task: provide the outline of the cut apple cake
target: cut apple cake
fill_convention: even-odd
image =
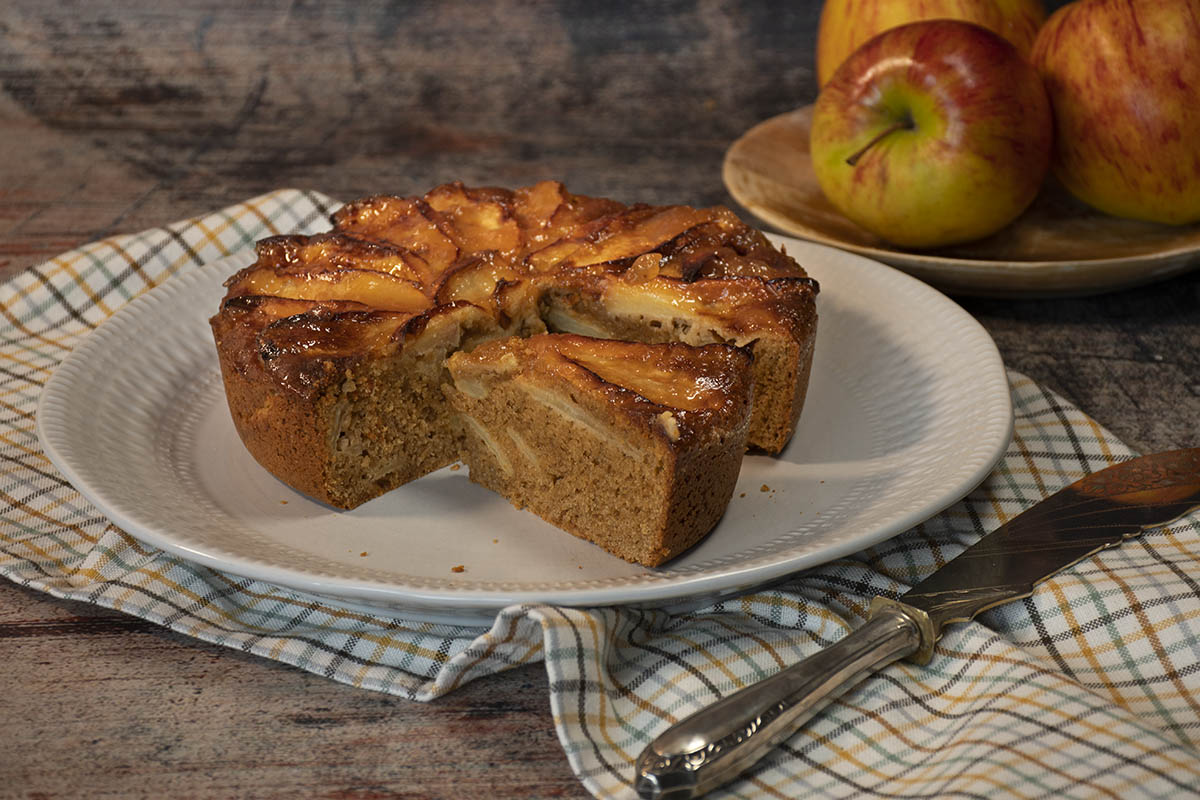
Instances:
[[[635,205],[571,194],[560,183],[548,181],[515,190],[443,185],[420,197],[375,196],[346,205],[334,214],[332,231],[311,236],[277,236],[258,242],[256,262],[230,278],[219,312],[211,320],[231,414],[242,441],[261,465],[293,488],[336,507],[347,509],[459,459],[465,442],[442,386],[450,383],[446,359],[490,341],[554,332],[579,334],[576,349],[597,338],[653,344],[728,345],[751,352],[753,390],[747,444],[769,453],[779,453],[791,437],[804,401],[816,329],[816,285],[796,262],[725,208]]]
[[[452,381],[447,388],[463,438],[463,454],[472,480],[559,527],[629,561],[655,567],[697,543],[721,518],[733,492],[746,444],[751,409],[752,359],[747,350],[727,345],[644,344],[563,334],[542,334],[527,339],[506,338],[453,354],[447,363]]]

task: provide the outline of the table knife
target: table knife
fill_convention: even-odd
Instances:
[[[826,649],[759,682],[726,697],[670,727],[647,746],[636,764],[635,788],[643,800],[681,800],[700,796],[736,778],[789,736],[826,703],[873,672],[904,657],[927,664],[945,625],[969,620],[995,606],[1031,595],[1037,584],[1098,551],[1177,518],[1200,505],[1200,447],[1136,458],[1096,472],[1048,497],[990,533],[897,599],[875,597],[865,624]]]

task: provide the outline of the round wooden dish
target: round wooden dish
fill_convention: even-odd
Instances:
[[[758,218],[784,232],[865,255],[905,271],[945,291],[963,295],[1020,297],[1094,294],[1159,280],[1200,266],[1200,224],[1176,227],[1114,218],[1088,208],[1051,180],[1025,215],[992,237],[964,245],[925,251],[900,251],[846,219],[826,200],[813,174],[808,146],[812,107],[808,106],[764,121],[747,132],[728,149],[724,162],[723,180],[732,196]]]

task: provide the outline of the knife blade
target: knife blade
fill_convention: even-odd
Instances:
[[[670,727],[647,746],[636,763],[635,787],[642,800],[680,800],[701,796],[738,776],[785,739],[829,701],[871,673],[903,658],[927,664],[946,625],[968,620],[993,607],[1031,595],[1036,585],[1104,548],[1116,546],[1150,528],[1162,526],[1200,506],[1200,447],[1131,459],[1092,474],[1050,496],[988,534],[905,593],[899,600],[877,596],[872,602],[866,623],[825,650],[720,700]]]

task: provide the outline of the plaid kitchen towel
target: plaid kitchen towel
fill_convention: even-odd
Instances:
[[[289,663],[342,682],[422,701],[513,665],[545,660],[557,733],[576,774],[597,798],[631,798],[632,764],[642,748],[671,722],[824,647],[862,623],[870,597],[916,582],[1006,519],[1067,483],[1130,456],[1130,451],[1087,416],[1019,374],[1009,375],[1017,422],[1011,447],[985,484],[937,517],[881,545],[804,573],[787,584],[684,615],[623,609],[579,610],[536,605],[507,608],[488,631],[412,623],[319,602],[286,589],[209,570],[146,547],[108,522],[56,473],[39,448],[33,419],[41,385],[81,337],[135,296],[179,272],[228,254],[270,233],[321,230],[336,203],[315,193],[281,190],[195,220],[90,244],[25,272],[0,287],[2,387],[0,573],[27,587],[128,612],[195,637]],[[949,630],[930,665],[895,664],[841,697],[752,771],[713,796],[737,798],[1114,798],[1196,796],[1200,780],[1200,528],[1196,515],[1086,560],[1039,588],[1036,594]]]

